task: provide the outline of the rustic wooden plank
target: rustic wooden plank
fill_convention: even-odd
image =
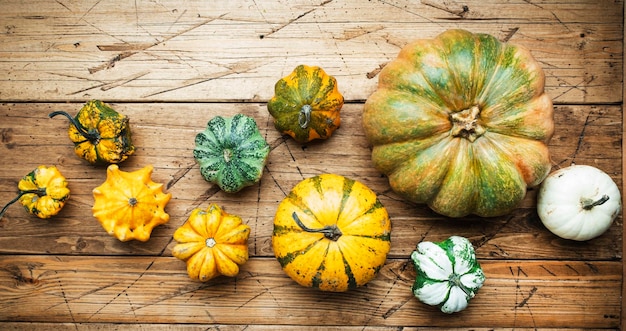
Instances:
[[[107,178],[103,167],[92,166],[73,155],[72,144],[66,135],[67,121],[60,118],[49,119],[46,114],[55,109],[65,109],[75,114],[82,104],[0,104],[2,142],[0,150],[0,201],[9,201],[16,193],[17,180],[40,164],[56,164],[70,182],[71,198],[62,212],[52,220],[41,220],[28,215],[18,206],[11,207],[0,222],[0,253],[128,255],[170,255],[173,231],[183,223],[193,208],[206,208],[209,202],[216,202],[231,212],[240,216],[252,227],[251,256],[272,256],[271,237],[273,217],[278,204],[298,181],[325,172],[338,173],[363,182],[375,191],[389,211],[393,224],[391,257],[406,257],[420,240],[441,240],[452,234],[464,235],[478,246],[478,255],[485,258],[538,259],[613,260],[621,258],[622,216],[603,236],[584,243],[562,240],[548,232],[539,221],[534,208],[536,191],[531,189],[519,209],[509,215],[486,220],[470,217],[466,220],[453,220],[435,214],[424,206],[417,206],[404,201],[390,190],[386,179],[371,166],[369,147],[360,127],[361,104],[347,104],[342,111],[342,127],[327,141],[301,145],[283,137],[275,130],[264,104],[112,104],[115,108],[130,116],[137,152],[121,165],[122,169],[131,170],[150,164],[155,166],[153,179],[166,185],[173,198],[166,209],[171,216],[170,222],[155,229],[149,242],[121,243],[106,233],[91,215],[93,201],[92,190]],[[222,192],[203,180],[192,156],[195,134],[203,129],[208,119],[218,114],[230,116],[239,112],[255,117],[262,133],[273,147],[261,183],[234,195]],[[594,165],[606,171],[621,186],[621,108],[617,106],[558,106],[555,113],[556,133],[550,144],[554,169],[573,163]]]
[[[168,2],[153,1],[77,3],[61,1],[49,2],[12,0],[0,2],[0,17],[5,31],[0,36],[0,100],[11,101],[83,101],[90,98],[132,101],[225,101],[265,101],[272,96],[274,83],[300,63],[320,65],[339,79],[339,86],[348,101],[363,101],[376,87],[376,71],[394,57],[402,46],[414,39],[432,37],[450,28],[464,28],[493,35],[528,47],[545,68],[547,90],[557,104],[604,103],[621,103],[623,16],[623,1],[606,1],[599,4],[594,0],[572,1],[515,2],[496,0],[476,2],[470,5],[459,1],[368,1],[348,0],[338,1],[304,0],[285,2],[274,1]]]
[[[410,290],[415,274],[412,265],[406,260],[389,260],[376,279],[365,286],[348,293],[327,293],[299,286],[284,274],[274,259],[253,259],[246,263],[236,278],[220,278],[208,283],[193,282],[187,276],[183,262],[171,257],[87,257],[20,255],[1,255],[0,260],[0,314],[6,321],[56,322],[61,323],[148,323],[157,320],[161,323],[263,324],[333,326],[339,321],[346,326],[376,326],[489,327],[493,325],[512,328],[616,328],[620,321],[621,262],[535,261],[481,261],[487,277],[486,283],[467,309],[458,314],[446,315],[416,300]]]
[[[103,167],[94,167],[76,157],[66,133],[67,123],[59,118],[49,119],[45,114],[54,109],[79,109],[81,104],[6,104],[0,106],[0,113],[5,115],[0,126],[4,138],[0,151],[5,156],[0,161],[0,201],[9,201],[15,192],[18,179],[41,163],[57,165],[70,182],[72,197],[59,216],[51,220],[40,220],[28,215],[18,207],[12,207],[0,222],[0,251],[7,253],[100,254],[167,254],[171,248],[173,231],[183,223],[193,208],[206,208],[209,201],[219,203],[230,212],[240,215],[252,228],[251,256],[272,256],[271,243],[272,220],[277,205],[295,184],[304,178],[327,172],[338,173],[361,181],[377,192],[390,213],[394,223],[392,257],[407,256],[420,240],[441,240],[453,233],[469,237],[478,247],[478,256],[497,258],[550,258],[557,256],[570,259],[613,260],[621,257],[622,222],[620,217],[607,234],[583,244],[559,239],[544,229],[534,210],[535,191],[531,190],[518,210],[508,215],[487,220],[466,219],[452,220],[435,214],[426,207],[407,203],[390,191],[387,181],[371,165],[369,147],[360,127],[361,104],[348,104],[343,108],[343,125],[329,141],[300,145],[282,137],[274,129],[264,104],[113,104],[118,110],[130,116],[137,152],[121,166],[130,170],[150,164],[155,165],[154,180],[165,184],[174,197],[166,209],[172,218],[168,224],[158,227],[148,243],[121,243],[106,234],[91,215],[93,200],[91,190],[102,183],[106,177]],[[262,132],[273,147],[262,182],[235,195],[223,193],[202,179],[192,155],[194,134],[204,129],[205,121],[218,114],[231,115],[238,111],[256,118]],[[556,112],[557,133],[550,144],[555,169],[573,163],[594,165],[608,172],[617,182],[621,184],[621,112],[619,106],[559,106]]]
[[[7,322],[2,325],[5,331],[45,330],[66,331],[64,330],[79,331],[87,330],[110,331],[141,330],[162,331],[160,330],[175,331],[274,331],[295,330],[294,326],[270,325],[236,325],[214,324],[164,324],[144,323],[140,324],[102,323],[44,323],[22,322]],[[398,331],[400,327],[402,331],[418,331],[424,329],[419,327],[403,327],[367,326],[322,326],[306,325],[306,331]],[[576,328],[522,328],[516,327],[515,331],[599,331],[608,329]],[[439,331],[501,331],[512,330],[509,328],[447,328],[429,327],[428,330]]]

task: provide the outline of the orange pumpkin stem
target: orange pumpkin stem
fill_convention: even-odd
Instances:
[[[465,138],[472,142],[485,133],[486,130],[478,123],[480,113],[480,109],[476,104],[470,108],[451,114],[450,117],[453,127],[451,131],[452,136]]]

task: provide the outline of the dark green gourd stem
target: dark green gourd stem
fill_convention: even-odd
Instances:
[[[13,199],[6,204],[0,211],[0,220],[10,205],[11,205],[19,200],[22,196],[27,194],[34,193],[39,194],[37,195],[42,196],[41,191],[39,190],[29,190],[25,191],[20,191],[20,193]],[[45,195],[45,191],[44,189],[44,194],[42,195]]]
[[[343,235],[339,228],[335,225],[330,226],[326,226],[320,229],[312,229],[305,226],[299,218],[295,211],[292,215],[294,220],[299,227],[306,232],[315,233],[323,233],[325,238],[336,241]]]
[[[603,204],[609,200],[609,196],[608,195],[604,195],[599,199],[595,201],[594,201],[590,199],[584,199],[581,201],[582,207],[585,210],[591,210],[592,208]]]
[[[86,130],[85,129],[85,128],[70,115],[67,113],[63,111],[55,111],[48,114],[49,118],[52,118],[58,115],[62,115],[66,117],[82,136],[83,136],[87,139],[92,142],[97,142],[100,138],[99,134],[96,132],[90,132]]]

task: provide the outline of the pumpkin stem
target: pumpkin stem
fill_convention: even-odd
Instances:
[[[472,142],[485,133],[486,130],[477,122],[481,111],[477,104],[467,109],[450,114],[450,119],[453,126],[451,132],[452,136],[465,138]]]
[[[62,115],[66,117],[70,122],[77,130],[80,134],[92,143],[97,142],[100,138],[100,134],[96,131],[88,131],[84,128],[82,124],[77,121],[70,115],[66,112],[62,111],[55,111],[48,114],[49,118],[52,118],[58,115]]]
[[[335,225],[330,226],[326,226],[320,229],[312,229],[305,226],[299,218],[295,211],[292,215],[294,220],[299,227],[306,232],[317,233],[323,233],[325,238],[336,241],[343,235],[339,228]]]
[[[20,193],[13,199],[6,204],[0,211],[0,220],[10,205],[11,205],[16,202],[24,195],[32,193],[35,193],[41,196],[45,195],[45,190],[44,188],[42,193],[42,190],[32,190],[20,191]]]
[[[135,197],[131,197],[128,202],[131,207],[135,206],[138,202],[138,201]]]
[[[474,293],[465,287],[462,283],[460,279],[461,277],[455,273],[454,273],[449,277],[448,281],[454,285],[455,286],[459,288],[465,293],[468,298],[472,298],[474,297]]]
[[[298,119],[299,124],[302,129],[306,129],[310,123],[311,115],[312,108],[311,105],[306,104],[301,107],[299,114]]]
[[[609,196],[605,194],[599,199],[594,201],[591,199],[581,199],[582,208],[585,210],[591,210],[593,207],[598,206],[603,204],[609,200]]]

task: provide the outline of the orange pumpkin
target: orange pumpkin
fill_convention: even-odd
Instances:
[[[194,280],[207,281],[221,275],[233,277],[239,273],[239,266],[245,263],[248,259],[248,247],[247,243],[250,232],[250,227],[242,222],[240,217],[226,213],[217,204],[211,204],[206,210],[194,209],[185,224],[176,230],[173,237],[177,242],[172,251],[173,256],[186,262],[189,277]]]
[[[95,202],[92,209],[94,216],[108,233],[121,241],[135,240],[144,241],[148,240],[154,227],[168,222],[170,217],[164,210],[171,197],[171,193],[163,194],[163,184],[152,182],[151,177],[153,166],[149,165],[141,169],[131,172],[121,171],[115,163],[107,167],[107,178],[105,182],[93,190],[93,194]]]

